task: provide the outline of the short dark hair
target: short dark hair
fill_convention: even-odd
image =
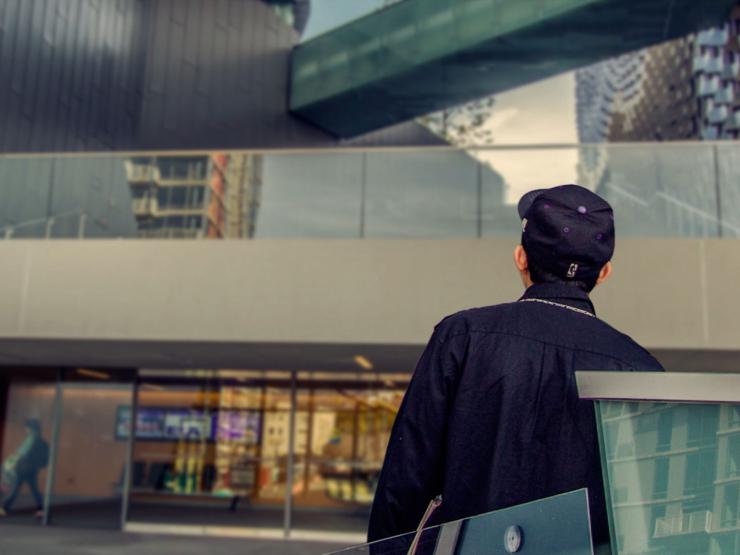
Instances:
[[[533,283],[561,283],[568,286],[579,288],[588,293],[592,291],[596,285],[597,278],[588,281],[580,280],[565,280],[558,276],[542,268],[542,266],[535,260],[531,259],[528,254],[528,268],[531,279]]]

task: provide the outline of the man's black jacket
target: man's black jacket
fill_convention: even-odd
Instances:
[[[372,541],[415,530],[429,501],[441,492],[444,500],[432,519],[432,524],[466,517],[585,487],[589,489],[593,535],[596,543],[609,539],[593,403],[578,400],[574,370],[662,371],[662,367],[646,350],[596,317],[548,303],[526,301],[468,310],[449,316],[438,324],[418,364],[393,427],[370,518],[368,541]],[[523,299],[536,298],[594,313],[593,307],[585,291],[563,284],[535,284],[526,291]]]

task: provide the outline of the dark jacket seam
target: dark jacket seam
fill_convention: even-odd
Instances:
[[[445,337],[442,341],[445,341],[474,333],[499,335],[511,337],[516,337],[540,343],[544,345],[568,349],[575,352],[585,353],[602,356],[619,362],[627,366],[634,371],[634,365],[627,361],[609,354],[597,351],[573,347],[568,345],[557,343],[547,341],[526,335],[519,334],[508,332],[485,330],[477,330],[474,329],[452,334]]]

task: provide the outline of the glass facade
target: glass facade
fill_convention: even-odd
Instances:
[[[80,368],[67,370],[4,370],[0,375],[0,425],[3,467],[2,500],[10,522],[34,523],[40,520],[60,525],[116,529],[175,525],[281,537],[294,533],[343,534],[347,543],[359,543],[364,536],[371,504],[392,425],[410,376],[366,371],[346,373],[338,372],[221,370],[166,371],[141,370],[137,379],[132,372]],[[29,425],[46,446],[46,458],[29,465],[21,452],[31,444]]]
[[[54,433],[56,405],[56,370],[40,371],[9,372],[8,379],[0,380],[0,407],[2,411],[2,419],[0,423],[0,440],[2,467],[0,475],[0,490],[2,494],[2,508],[7,514],[6,519],[13,523],[28,523],[44,516],[35,513],[44,507],[51,476],[48,471],[48,460],[35,464],[25,464],[22,460],[27,447],[35,426],[38,437],[48,445]]]
[[[327,152],[246,153],[242,152],[126,157],[0,157],[0,233],[4,239],[31,238],[275,239],[280,238],[477,238],[518,235],[521,229],[514,206],[520,195],[532,189],[574,181],[600,193],[615,207],[619,236],[674,237],[740,237],[740,198],[737,191],[739,145],[733,144],[642,144],[518,147]]]
[[[724,404],[680,404],[641,402],[599,401],[598,408],[607,495],[610,499],[609,508],[614,552],[621,555],[644,553],[733,555],[740,551],[740,509],[738,493],[740,489],[740,405]]]
[[[130,404],[132,396],[132,381],[117,382],[113,373],[95,370],[80,369],[66,372],[63,380],[59,385],[59,406],[55,425],[58,429],[54,451],[54,462],[48,467],[54,471],[49,506],[49,521],[53,524],[113,529],[120,527],[127,458],[126,444],[117,441],[114,433],[116,416],[115,406]]]
[[[115,414],[112,408],[119,404],[130,404],[132,396],[132,373],[127,371],[111,372],[84,368],[71,370],[3,369],[0,375],[0,432],[2,439],[2,507],[11,523],[32,523],[38,521],[97,528],[120,528],[127,458],[126,446],[117,444],[114,436]]]
[[[142,371],[136,382],[131,372],[116,373],[98,369],[3,371],[0,430],[3,462],[3,500],[11,522],[34,523],[33,515],[52,524],[107,528],[167,525],[227,528],[248,534],[256,531],[282,537],[293,531],[345,534],[348,543],[362,539],[390,431],[409,378],[407,374],[214,370],[186,371]],[[16,480],[11,467],[28,435],[28,420],[38,421],[40,436],[48,447],[48,457],[13,495]],[[135,436],[130,437],[135,413]]]

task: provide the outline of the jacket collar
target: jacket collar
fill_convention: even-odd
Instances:
[[[540,283],[531,285],[520,299],[537,298],[567,305],[579,309],[586,310],[592,314],[596,315],[594,307],[587,293],[580,288],[562,283]]]

